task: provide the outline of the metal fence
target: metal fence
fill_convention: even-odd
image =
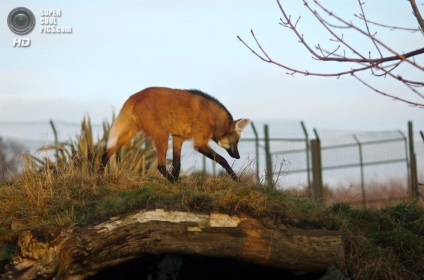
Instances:
[[[363,132],[331,131],[314,129],[314,140],[310,139],[304,122],[297,123],[304,134],[299,137],[270,137],[271,133],[268,125],[264,123],[263,132],[263,137],[258,136],[258,129],[252,124],[255,137],[251,138],[242,138],[241,141],[255,143],[256,167],[256,177],[258,181],[264,181],[278,188],[292,188],[301,187],[309,189],[318,196],[322,196],[322,192],[313,188],[314,182],[314,177],[322,177],[317,179],[322,181],[321,188],[325,185],[329,188],[348,188],[354,184],[360,187],[360,201],[364,206],[367,201],[367,190],[378,182],[388,185],[390,180],[396,180],[397,187],[405,189],[405,195],[419,196],[423,195],[418,186],[423,180],[423,175],[418,167],[424,162],[424,133],[420,131],[421,141],[415,137],[412,128],[412,123],[408,124],[408,137],[403,131]],[[313,177],[314,162],[313,156],[312,141],[318,141],[320,167]],[[259,170],[264,170],[264,177],[260,179]],[[419,148],[414,150],[414,141]]]
[[[242,158],[248,158],[252,159],[250,174],[255,181],[269,184],[278,188],[289,189],[307,189],[311,190],[314,182],[311,144],[313,140],[319,140],[320,146],[321,175],[323,184],[329,189],[348,188],[352,185],[358,186],[361,191],[362,202],[367,199],[367,190],[377,181],[384,182],[393,178],[401,182],[402,187],[411,190],[411,185],[424,183],[424,131],[414,134],[410,126],[408,135],[401,131],[365,132],[335,131],[323,129],[308,130],[305,124],[299,121],[279,121],[255,122],[243,133],[239,147]],[[46,122],[30,122],[14,123],[0,122],[0,137],[7,141],[19,142],[28,147],[32,151],[54,141],[50,123]],[[191,170],[202,170],[216,174],[219,168],[210,161],[200,160],[197,155],[190,146],[183,156],[183,167],[191,166]],[[60,141],[65,141],[77,134],[80,128],[80,123],[74,123],[54,121]],[[92,125],[96,135],[101,133],[102,125]],[[414,191],[418,193],[423,193],[424,185]],[[241,170],[240,166],[235,166],[235,170]],[[415,174],[411,173],[412,169],[418,170]]]

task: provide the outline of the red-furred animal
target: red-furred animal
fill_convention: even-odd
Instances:
[[[122,146],[127,143],[140,132],[152,138],[158,154],[158,169],[164,177],[170,181],[178,180],[181,166],[180,160],[182,143],[186,140],[193,139],[195,149],[204,155],[220,164],[231,176],[235,181],[239,179],[225,159],[210,148],[207,142],[211,139],[228,152],[231,157],[239,159],[238,144],[242,130],[249,124],[250,120],[246,119],[233,120],[232,116],[226,108],[217,100],[213,97],[198,90],[184,90],[156,87],[152,87],[143,90],[131,96],[124,104],[110,131],[107,146],[107,150],[102,159],[102,171],[111,156]],[[169,135],[172,135],[173,145],[173,162],[169,172],[166,166],[166,155],[168,147]]]

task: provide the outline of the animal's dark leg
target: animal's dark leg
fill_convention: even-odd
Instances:
[[[173,176],[169,173],[166,167],[166,165],[161,165],[159,163],[157,167],[158,169],[165,178],[171,182],[174,182],[175,180]]]
[[[108,153],[106,152],[104,152],[102,156],[100,167],[98,171],[101,174],[105,173],[104,172],[105,167],[109,159]]]
[[[103,173],[107,163],[112,155],[120,149],[121,147],[129,142],[135,134],[137,132],[134,130],[129,130],[124,133],[117,136],[112,133],[109,136],[109,138],[114,138],[116,140],[111,143],[110,139],[108,141],[107,148],[105,152],[103,153],[99,170],[99,173]],[[113,132],[113,126],[112,128],[112,132]]]
[[[172,169],[171,173],[174,179],[174,180],[178,180],[179,174],[180,174],[181,164],[181,149],[183,141],[183,140],[181,137],[177,136],[173,136],[173,160]]]
[[[176,181],[175,180],[173,176],[169,173],[166,167],[166,155],[168,147],[168,140],[169,136],[167,134],[163,135],[159,135],[153,139],[157,152],[158,158],[158,163],[157,167],[161,174],[167,179],[172,182]]]
[[[203,145],[199,147],[195,147],[198,151],[207,157],[215,161],[219,164],[227,171],[234,181],[238,181],[238,177],[237,176],[232,169],[228,163],[224,158],[214,151],[207,145]]]
[[[98,171],[101,174],[103,174],[107,163],[112,155],[123,145],[118,145],[112,148],[107,149],[103,154],[101,160],[100,167]]]

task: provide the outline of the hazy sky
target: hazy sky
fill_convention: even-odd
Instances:
[[[94,122],[110,119],[112,110],[119,111],[123,103],[131,94],[150,86],[163,86],[177,88],[196,88],[213,95],[226,105],[235,118],[248,117],[254,120],[303,119],[309,128],[372,130],[406,129],[407,120],[413,120],[417,130],[424,129],[424,109],[414,108],[374,93],[348,76],[337,79],[298,76],[294,78],[285,74],[285,70],[258,60],[237,38],[237,34],[254,46],[249,29],[253,29],[268,53],[277,60],[292,66],[313,71],[331,72],[342,68],[340,64],[316,63],[289,30],[278,25],[281,14],[275,1],[254,0],[176,1],[157,0],[153,1],[80,1],[19,1],[0,1],[0,68],[0,121],[59,120],[78,122],[88,113]],[[370,19],[390,24],[417,27],[408,2],[389,0],[381,7],[380,1],[366,1],[365,7]],[[311,45],[335,46],[316,21],[312,20],[301,1],[283,1],[282,2],[294,19],[301,15],[299,28]],[[11,32],[7,25],[7,16],[12,9],[19,6],[28,7],[36,16],[36,27],[31,33],[23,37],[31,40],[30,48],[13,48],[13,39],[19,37]],[[380,38],[400,51],[406,52],[423,47],[424,38],[421,34],[397,31],[379,31]],[[40,9],[61,9],[61,16],[56,19],[58,26],[72,27],[72,34],[41,34]],[[333,11],[351,19],[360,12],[354,0],[336,1],[324,1]],[[407,97],[411,95],[407,89],[388,79],[373,80],[378,88],[392,90],[400,96]],[[359,48],[375,52],[370,41],[354,35],[345,34]],[[423,72],[411,77],[424,80]],[[424,61],[422,57],[417,57],[417,61]],[[370,72],[363,75],[370,78]]]

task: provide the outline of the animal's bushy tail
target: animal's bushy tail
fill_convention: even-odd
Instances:
[[[112,155],[121,147],[127,143],[136,135],[138,131],[137,126],[137,121],[136,117],[133,113],[133,106],[125,106],[124,106],[115,120],[109,133],[106,151],[102,158],[102,162],[101,171],[103,170],[107,162]]]

